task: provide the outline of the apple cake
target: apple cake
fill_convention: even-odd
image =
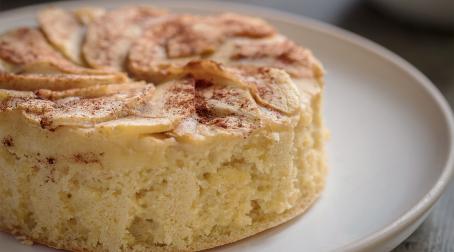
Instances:
[[[324,160],[324,130],[321,114],[323,83],[323,69],[310,51],[294,43],[261,19],[229,13],[207,16],[176,14],[146,6],[132,6],[109,10],[87,7],[72,11],[55,8],[44,9],[38,15],[38,27],[18,27],[0,35],[0,229],[24,240],[73,251],[190,251],[206,249],[233,242],[278,225],[304,212],[318,197],[323,189],[326,172]]]

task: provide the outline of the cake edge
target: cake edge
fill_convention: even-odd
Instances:
[[[214,240],[198,242],[187,248],[179,251],[202,251],[228,245],[241,240],[249,238],[257,234],[264,232],[288,222],[297,217],[300,216],[310,209],[320,197],[326,185],[326,177],[328,170],[325,158],[325,154],[324,152],[320,159],[320,167],[321,172],[319,178],[321,181],[320,185],[316,188],[316,194],[301,198],[297,204],[292,208],[272,219],[272,220],[260,223],[247,229],[242,232],[234,233],[230,235],[222,236],[218,239]],[[18,240],[20,240],[23,245],[33,245],[37,244],[56,249],[61,249],[76,252],[93,252],[95,251],[69,246],[61,247],[54,245],[53,241],[32,238],[19,230],[10,229],[0,226],[0,232],[12,236]],[[176,251],[170,248],[165,248],[154,246],[153,251]]]

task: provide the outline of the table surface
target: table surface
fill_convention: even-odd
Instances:
[[[228,0],[232,2],[240,2],[265,6],[303,15],[329,23],[351,31],[370,39],[384,46],[404,58],[425,74],[440,90],[445,96],[450,104],[454,109],[454,28],[450,30],[433,27],[423,27],[400,20],[383,12],[366,1],[356,0],[339,0],[335,1],[319,0]],[[425,222],[409,238],[392,252],[454,252],[454,181],[452,181],[447,190],[438,202]],[[8,1],[0,0],[0,11],[40,2],[46,2],[49,0],[22,0]]]

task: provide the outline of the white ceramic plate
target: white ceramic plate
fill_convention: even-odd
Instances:
[[[454,140],[452,112],[444,99],[433,85],[417,70],[395,55],[379,46],[348,32],[310,20],[285,13],[248,6],[216,2],[167,2],[154,2],[178,11],[206,14],[221,11],[232,11],[264,17],[278,27],[280,31],[306,47],[311,48],[315,54],[324,64],[327,70],[326,83],[325,118],[332,135],[328,147],[330,172],[326,190],[320,200],[303,216],[278,227],[248,239],[217,249],[221,251],[382,251],[391,250],[407,237],[421,223],[445,188],[453,171],[454,153]],[[34,23],[35,14],[41,5],[6,12],[0,15],[0,30]],[[10,236],[0,234],[0,251],[41,252],[53,250],[39,246],[31,247],[20,244]],[[87,4],[111,7],[121,4],[121,1],[97,2],[92,1]],[[84,4],[80,2],[67,2],[56,4],[69,8]]]

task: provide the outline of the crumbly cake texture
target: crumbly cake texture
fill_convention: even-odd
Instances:
[[[72,11],[55,8],[45,9],[38,14],[39,27],[22,27],[0,35],[0,229],[26,240],[72,251],[190,251],[207,249],[236,241],[280,224],[300,214],[313,204],[323,189],[326,172],[324,160],[324,131],[321,114],[323,83],[323,68],[309,51],[295,44],[261,19],[229,13],[211,16],[176,14],[146,6],[135,6],[109,10],[87,7]]]

